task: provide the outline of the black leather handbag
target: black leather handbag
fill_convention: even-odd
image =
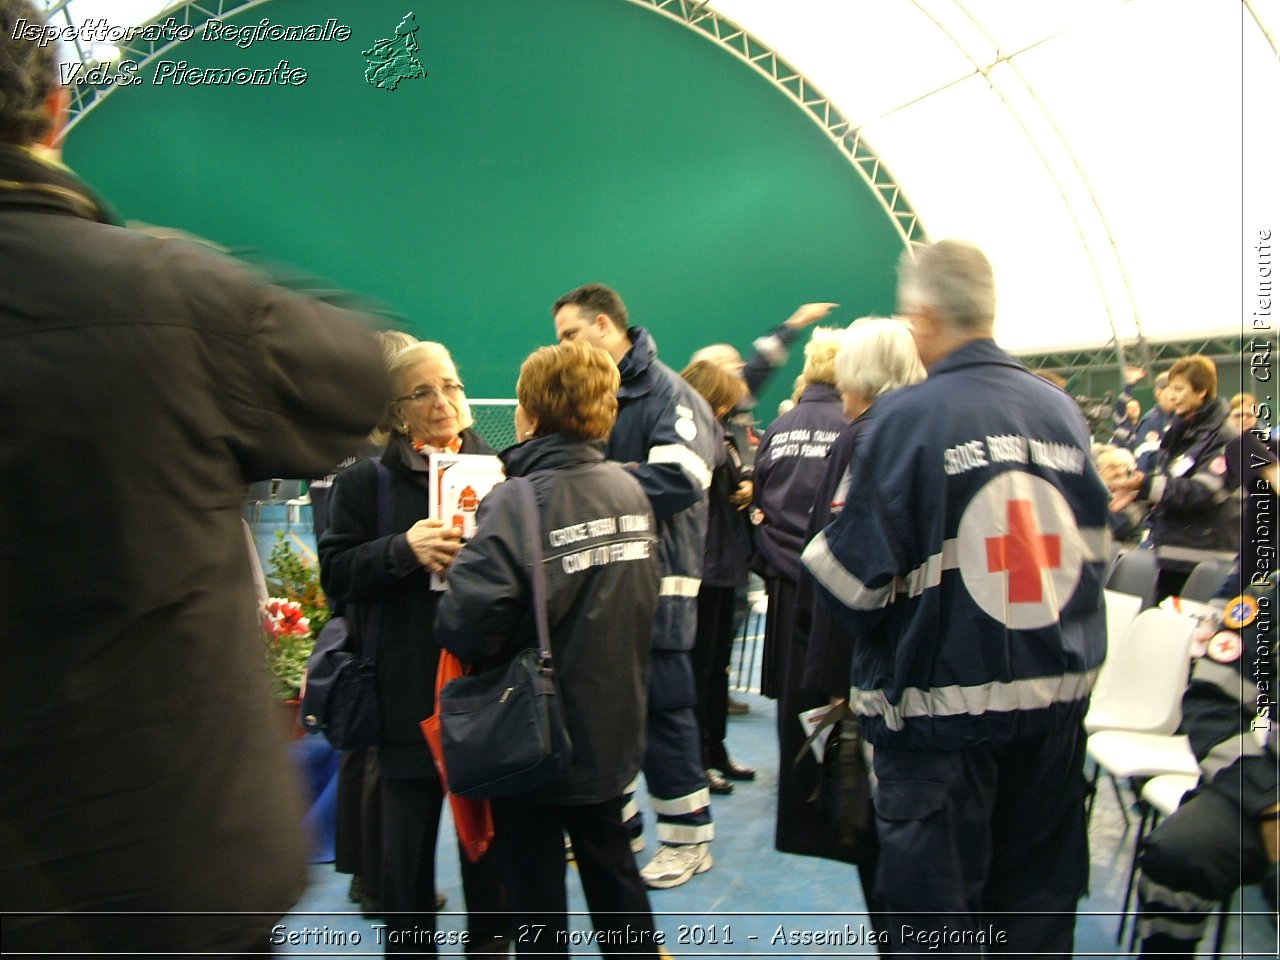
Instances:
[[[358,750],[379,746],[382,738],[382,719],[377,684],[377,644],[380,627],[381,604],[374,604],[370,609],[359,654],[354,651],[349,622],[344,616],[334,615],[321,630],[307,665],[305,684],[301,694],[300,723],[310,733],[322,733],[336,750]],[[390,471],[375,457],[378,476],[378,492],[376,530],[378,536],[387,536],[390,511]]]
[[[539,647],[523,649],[507,664],[485,672],[455,678],[440,692],[438,705],[443,751],[450,793],[478,799],[516,795],[537,788],[566,770],[572,750],[552,663],[541,540],[541,526],[531,483],[525,478],[511,478],[505,482],[517,484],[526,517],[525,527],[531,564],[532,599]]]
[[[806,829],[786,851],[850,863],[872,862],[878,848],[872,811],[870,772],[862,750],[862,739],[859,721],[846,702],[830,708],[793,759],[793,767],[805,762],[811,746],[824,731],[829,730],[816,785],[807,802],[814,805],[814,818]]]

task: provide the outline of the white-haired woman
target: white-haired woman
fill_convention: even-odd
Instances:
[[[460,378],[448,350],[440,343],[420,342],[401,349],[388,363],[393,394],[381,423],[388,431],[383,455],[355,463],[336,476],[331,493],[330,526],[319,542],[322,584],[330,600],[342,605],[355,636],[363,642],[376,630],[376,658],[383,731],[379,748],[382,855],[379,889],[390,932],[435,929],[435,850],[443,797],[433,760],[418,723],[434,710],[434,683],[440,649],[434,638],[434,620],[440,594],[431,589],[430,574],[445,572],[460,548],[460,531],[428,516],[428,456],[434,452],[493,453],[492,448],[471,429],[472,419]],[[508,933],[496,860],[490,853],[474,865],[462,858],[463,886],[469,913],[470,951],[491,946]],[[405,949],[435,951],[407,937]],[[380,507],[380,466],[386,470],[386,486]]]
[[[807,750],[799,764],[791,763],[803,744],[803,730],[793,719],[799,712],[848,698],[854,638],[830,618],[824,606],[814,602],[811,579],[806,572],[801,581],[795,604],[797,625],[787,663],[786,682],[779,698],[779,715],[791,721],[781,725],[776,844],[781,851],[832,857],[831,825],[816,815],[809,799],[819,785],[819,766]],[[925,374],[908,326],[896,318],[865,317],[848,327],[834,361],[835,379],[849,423],[830,446],[825,473],[813,499],[805,537],[806,543],[834,519],[842,508],[859,439],[872,422],[874,401],[885,393],[924,380]],[[877,850],[873,817],[868,819],[868,828],[852,856],[856,858],[868,907],[875,916],[877,903],[873,886]]]

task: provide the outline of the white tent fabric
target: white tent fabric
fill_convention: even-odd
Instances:
[[[983,246],[995,264],[1000,296],[999,339],[1015,352],[1096,346],[1141,335],[1153,340],[1239,334],[1258,306],[1259,270],[1269,251],[1255,249],[1260,236],[1280,228],[1279,60],[1276,51],[1280,0],[876,0],[713,0],[708,6],[777,51],[838,106],[887,165],[932,239],[961,236]],[[172,4],[146,0],[74,0],[64,5],[73,22],[105,15],[113,23],[140,23]],[[700,5],[679,0],[679,14]]]
[[[996,266],[1000,292],[1000,340],[1019,350],[1106,344],[1115,330],[1123,339],[1141,333],[1154,339],[1238,332],[1254,301],[1242,298],[1242,277],[1258,278],[1251,247],[1259,229],[1276,229],[1280,62],[1261,25],[1279,23],[1277,2],[1234,4],[1211,0],[1074,0],[1060,3],[1017,0],[881,0],[871,3],[837,0],[714,0],[712,6],[780,52],[843,110],[888,166],[933,239],[950,236],[969,238],[986,250]]]

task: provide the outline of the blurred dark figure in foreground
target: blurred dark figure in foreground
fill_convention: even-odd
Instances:
[[[56,47],[13,37],[18,19],[41,25],[43,14],[26,0],[0,0],[0,479],[0,771],[0,905],[4,950],[17,952],[235,953],[265,949],[270,928],[306,888],[306,867],[298,798],[265,668],[241,516],[245,484],[257,479],[321,475],[360,444],[386,399],[379,346],[357,315],[281,289],[200,244],[122,229],[98,197],[59,162],[54,146],[65,118],[67,92],[56,85]]]

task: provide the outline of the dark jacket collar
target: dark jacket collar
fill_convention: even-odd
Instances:
[[[28,150],[11,144],[0,143],[0,208],[30,210],[71,215],[104,223],[123,225],[119,215],[87,185],[68,169],[40,157]]]
[[[559,434],[549,434],[506,448],[499,455],[504,464],[507,477],[525,476],[536,471],[562,469],[582,464],[604,462],[605,440],[587,441],[575,440]]]
[[[833,384],[815,383],[806,386],[799,399],[798,404],[814,402],[841,402],[840,393]]]
[[[1000,348],[993,339],[983,338],[967,343],[938,361],[927,371],[930,378],[969,366],[984,364],[1000,364],[1023,370],[1027,368]]]
[[[617,394],[621,398],[629,398],[644,395],[652,388],[652,371],[657,358],[657,350],[656,343],[646,329],[632,326],[626,333],[633,344],[618,366],[622,384]]]
[[[1212,434],[1222,430],[1227,419],[1228,411],[1226,403],[1220,398],[1213,398],[1188,416],[1174,415],[1162,443],[1163,448],[1172,449],[1186,443],[1202,435]]]

